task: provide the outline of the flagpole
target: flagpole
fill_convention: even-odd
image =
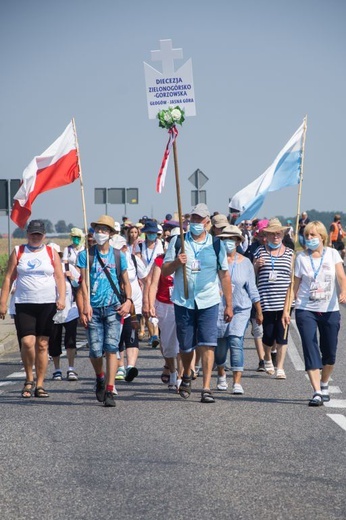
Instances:
[[[299,182],[298,194],[297,207],[297,211],[295,227],[295,243],[297,246],[298,242],[298,230],[299,226],[300,208],[301,199],[302,187],[304,169],[305,147],[306,136],[307,126],[307,114],[304,119],[304,127],[302,145],[302,153],[301,166]]]
[[[304,119],[302,146],[302,153],[300,173],[299,180],[298,197],[297,204],[297,213],[295,227],[295,246],[297,246],[299,242],[298,239],[298,233],[300,210],[301,197],[302,189],[302,185],[304,169],[305,150],[305,146],[307,126],[307,114]],[[294,280],[294,257],[293,261],[291,277],[291,284],[289,290],[288,303],[287,307],[287,311],[290,312],[293,300]],[[288,338],[287,337],[288,331],[288,327],[286,324],[284,334],[284,339]]]
[[[175,175],[176,187],[177,201],[179,220],[180,233],[181,241],[181,252],[185,254],[184,234],[182,216],[182,211],[180,189],[179,171],[178,162],[177,149],[176,142],[176,138],[173,143],[173,149],[174,163]],[[183,273],[184,291],[185,299],[189,298],[188,297],[188,288],[186,268],[186,264],[183,264]]]
[[[88,244],[87,240],[88,232],[85,198],[84,187],[82,172],[81,162],[80,155],[79,146],[76,128],[75,121],[72,117],[72,122],[76,143],[77,156],[78,160],[79,172],[80,185],[82,202],[83,220],[84,227],[85,233],[85,238],[86,260],[86,282],[88,294],[88,301],[90,301],[90,294],[89,271],[89,263]]]

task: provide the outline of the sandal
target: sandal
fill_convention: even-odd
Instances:
[[[170,380],[169,367],[166,365],[164,365],[162,374],[161,375],[161,380],[164,384],[168,384]],[[164,372],[167,370],[168,370],[168,373]]]
[[[191,393],[191,376],[187,376],[183,375],[183,377],[181,383],[179,387],[179,395],[184,399],[190,398],[189,397]]]
[[[320,393],[316,392],[317,393],[314,393],[312,398],[309,402],[308,405],[312,407],[318,407],[323,405],[323,397]]]
[[[35,383],[34,381],[25,381],[21,394],[22,398],[31,398],[33,395]]]
[[[286,379],[286,375],[284,370],[282,369],[277,369],[276,379],[280,379],[282,380]]]
[[[48,398],[49,396],[49,395],[46,390],[42,387],[37,387],[34,394],[36,398]]]
[[[273,362],[271,360],[269,361],[264,360],[264,362],[265,372],[269,375],[274,375],[275,373]]]
[[[203,390],[201,394],[201,403],[215,403],[215,400],[210,390]]]

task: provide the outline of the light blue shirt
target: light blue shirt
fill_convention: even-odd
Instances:
[[[97,257],[95,249],[95,253],[92,265],[90,267],[90,286],[91,290],[90,299],[90,303],[93,308],[97,308],[112,305],[120,305],[119,299],[113,290],[107,277]],[[110,273],[115,285],[120,292],[118,277],[116,272],[116,268],[114,252],[112,247],[110,247],[108,253],[104,255],[100,253],[101,258],[107,267]],[[77,267],[86,269],[87,265],[86,250],[84,250],[78,254]],[[120,251],[120,265],[121,273],[127,269],[127,261],[125,255]]]
[[[252,304],[260,301],[259,293],[256,284],[254,269],[250,260],[246,257],[239,263],[229,264],[229,271],[231,276],[232,290],[232,303],[234,315],[230,323],[225,323],[224,318],[225,300],[222,296],[222,302],[219,307],[218,326],[218,337],[220,338],[232,335],[240,337],[244,336],[246,327],[250,317]]]
[[[226,251],[222,242],[220,240],[219,267],[213,245],[213,237],[207,233],[205,241],[201,242],[194,241],[189,231],[185,238],[185,252],[187,256],[187,260],[186,269],[188,285],[188,297],[186,300],[184,294],[183,271],[182,267],[178,268],[175,273],[174,280],[174,286],[171,299],[173,303],[191,309],[195,309],[195,302],[199,309],[203,309],[208,308],[220,303],[220,293],[218,283],[218,268],[224,271],[228,271],[228,265]],[[176,255],[175,244],[178,237],[173,237],[165,256],[164,263],[170,262],[176,260]],[[200,271],[196,272],[192,272],[192,263],[197,260],[200,264]]]

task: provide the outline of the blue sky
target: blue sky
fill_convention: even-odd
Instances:
[[[159,39],[172,39],[174,48],[183,48],[184,58],[177,67],[192,57],[197,116],[186,119],[177,141],[183,211],[191,210],[191,184],[187,178],[199,167],[207,176],[207,202],[211,211],[227,212],[229,198],[264,172],[307,114],[308,124],[301,208],[344,212],[345,189],[344,152],[346,140],[345,122],[346,62],[346,3],[342,0],[216,0],[206,3],[195,0],[177,0],[172,4],[156,0],[141,2],[130,0],[2,0],[0,4],[0,62],[2,71],[0,137],[3,146],[0,156],[0,178],[21,178],[23,170],[34,156],[41,153],[60,135],[71,119],[75,117],[81,154],[88,223],[106,211],[104,205],[94,205],[94,187],[138,187],[140,204],[127,206],[127,215],[136,222],[145,213],[160,219],[177,209],[172,160],[169,167],[165,188],[161,195],[155,193],[155,183],[167,139],[167,133],[158,127],[157,120],[148,120],[143,61],[160,68],[150,61],[150,50],[159,49]],[[41,195],[33,206],[32,218],[48,218],[54,223],[62,219],[80,226],[83,222],[79,183]],[[260,216],[296,215],[298,188],[293,187],[268,195]],[[118,221],[124,213],[124,205],[108,205],[108,212]],[[0,232],[7,229],[7,217],[0,217]]]

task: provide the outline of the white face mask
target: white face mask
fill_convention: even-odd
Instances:
[[[94,235],[94,239],[98,245],[103,245],[108,241],[110,237],[108,233],[95,232]]]

